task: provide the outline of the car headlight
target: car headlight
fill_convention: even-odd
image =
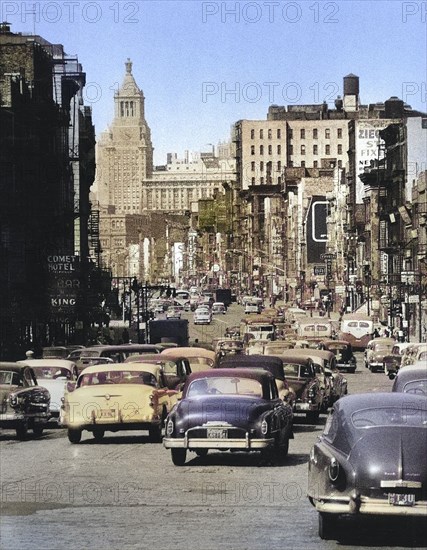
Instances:
[[[174,423],[172,419],[170,419],[167,421],[166,428],[166,434],[167,436],[171,436],[173,434],[174,430]]]
[[[9,402],[11,406],[12,407],[14,408],[18,406],[19,402],[18,396],[16,394],[12,393],[9,397]]]
[[[340,467],[338,462],[336,458],[332,456],[328,470],[328,474],[330,479],[333,483],[337,481],[340,474]]]
[[[308,397],[310,398],[314,398],[316,394],[316,387],[314,386],[312,387],[308,390]]]
[[[268,431],[268,423],[266,419],[264,419],[261,424],[261,433],[262,435],[266,435]]]

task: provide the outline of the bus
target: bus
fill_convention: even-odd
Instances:
[[[369,317],[355,314],[345,315],[342,319],[338,338],[349,342],[354,350],[364,350],[369,341],[373,339],[374,327],[374,321]]]

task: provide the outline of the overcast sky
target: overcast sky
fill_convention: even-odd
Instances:
[[[69,1],[18,2],[0,1],[0,20],[11,22],[13,32],[35,32],[51,42],[63,44],[67,53],[77,55],[87,76],[86,103],[92,106],[97,135],[105,129],[113,118],[113,92],[122,81],[128,56],[133,62],[133,73],[146,98],[146,120],[151,128],[156,164],[166,163],[166,153],[174,151],[183,156],[184,150],[210,150],[209,144],[230,139],[230,126],[239,119],[265,119],[269,104],[321,103],[325,100],[332,106],[337,95],[342,95],[342,78],[352,72],[360,77],[360,94],[362,103],[382,101],[397,95],[418,110],[426,111],[427,29],[427,2],[361,1],[318,2],[314,0],[290,2],[268,1],[217,2],[167,0],[155,1]]]

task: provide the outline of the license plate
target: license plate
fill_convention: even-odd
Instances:
[[[411,506],[415,505],[415,495],[413,494],[390,493],[388,496],[388,501],[390,505],[399,506]]]
[[[100,413],[100,417],[103,418],[114,418],[115,416],[115,410],[113,409],[101,409]]]
[[[218,439],[227,439],[228,433],[226,429],[207,428],[207,438]]]

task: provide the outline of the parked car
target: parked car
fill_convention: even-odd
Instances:
[[[365,367],[369,369],[371,372],[382,371],[384,370],[384,357],[390,354],[396,341],[392,338],[376,338],[370,341],[369,341],[365,351]]]
[[[78,376],[78,369],[76,364],[71,361],[63,359],[32,359],[18,362],[21,364],[26,364],[32,368],[36,376],[38,382],[50,392],[50,404],[49,409],[50,419],[59,422],[60,412],[68,381],[76,381]]]
[[[15,430],[17,438],[22,440],[27,437],[28,429],[31,429],[36,436],[41,436],[49,418],[50,395],[48,390],[39,386],[34,372],[31,367],[24,364],[9,362],[0,362],[0,428]]]
[[[350,343],[344,340],[324,340],[319,343],[319,348],[324,350],[331,351],[335,354],[336,360],[336,365],[339,371],[343,371],[353,373],[356,371],[356,359],[353,353],[352,346]]]
[[[137,363],[99,365],[86,368],[80,375],[76,384],[68,383],[68,391],[65,396],[63,422],[68,430],[68,438],[71,443],[79,443],[84,429],[91,432],[96,440],[103,439],[105,431],[138,430],[148,430],[151,442],[161,442],[161,432],[164,420],[178,397],[178,391],[169,389],[160,365]]]
[[[424,360],[423,363],[416,365],[410,365],[399,371],[394,381],[392,389],[393,392],[402,392],[427,396],[427,364]]]
[[[373,393],[347,396],[336,402],[327,420],[323,433],[310,452],[309,467],[308,497],[319,513],[319,536],[323,539],[335,538],[340,515],[347,515],[355,518],[370,515],[397,517],[408,519],[412,517],[425,518],[427,514],[427,428],[426,420],[427,401],[424,397],[399,393]]]
[[[284,457],[288,454],[289,439],[293,437],[292,426],[292,408],[280,399],[274,377],[271,373],[261,369],[238,369],[216,369],[191,375],[185,385],[182,399],[173,409],[166,419],[165,437],[163,441],[165,448],[170,449],[173,463],[180,466],[185,463],[188,450],[196,452],[199,456],[203,456],[211,449],[227,450],[251,452],[255,451],[274,452],[277,457]]]
[[[200,307],[195,310],[193,318],[194,324],[210,324],[212,320],[212,314],[209,308],[205,307]]]
[[[182,313],[184,311],[184,307],[182,306],[172,306],[167,309],[166,314],[166,319],[181,319]]]
[[[283,352],[280,356],[283,362],[285,376],[289,384],[293,389],[296,395],[295,412],[304,413],[309,422],[317,422],[325,399],[320,382],[317,376],[313,360],[309,357],[294,353],[294,349]]]

